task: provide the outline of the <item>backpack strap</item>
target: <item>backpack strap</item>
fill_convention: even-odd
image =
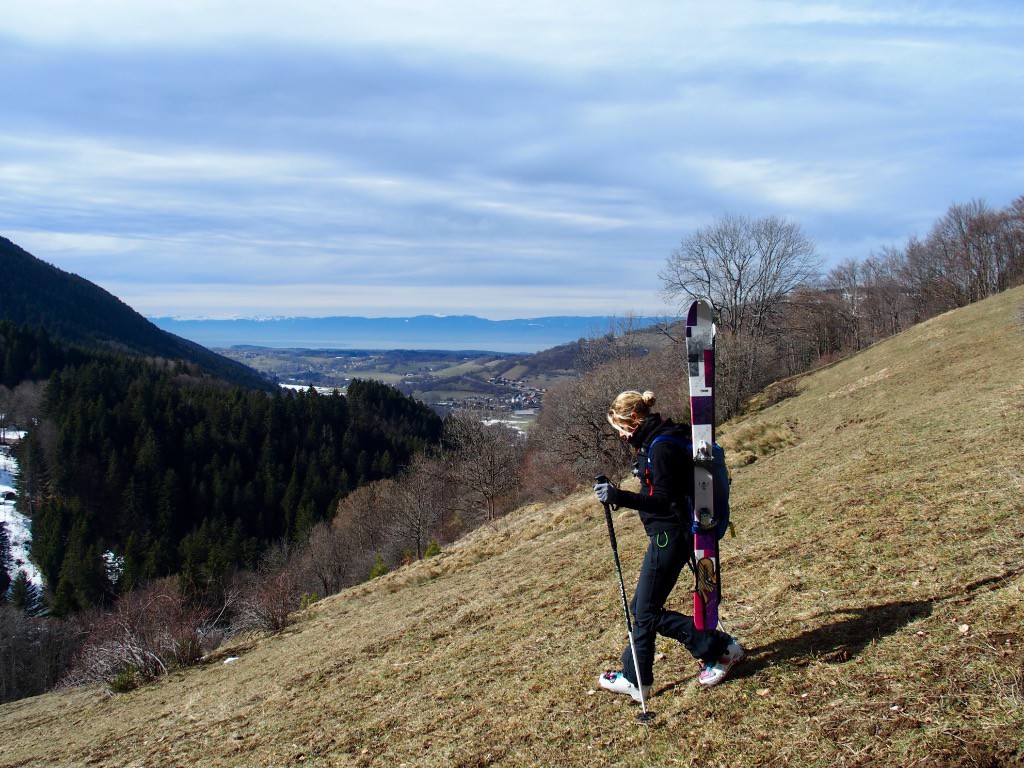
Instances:
[[[649,469],[651,464],[650,455],[651,450],[655,444],[661,441],[667,442],[678,446],[688,452],[688,457],[692,458],[692,439],[679,437],[671,435],[663,435],[655,438],[646,448],[646,459]],[[695,585],[694,590],[697,590],[696,581],[698,579],[697,572],[697,561],[695,552],[691,543],[688,556],[686,563],[693,575],[695,580]],[[692,530],[694,524],[692,520],[689,521],[682,519],[681,513],[679,521],[684,531]],[[687,499],[692,512],[692,498],[687,494]]]
[[[674,444],[685,449],[689,449],[692,453],[692,441],[671,435],[662,435],[657,437],[649,443],[646,449],[646,454],[648,465],[650,465],[650,454],[651,450],[656,443],[664,441]]]
[[[650,455],[654,445],[660,442],[664,442],[673,444],[687,451],[692,451],[692,444],[690,440],[672,435],[662,435],[655,438],[646,446],[645,453],[648,470],[651,468],[651,460]],[[689,530],[692,526],[692,521],[684,520],[681,509],[678,514],[680,524],[684,530]],[[692,508],[692,497],[688,494],[686,495],[687,505]],[[695,570],[695,561],[691,550],[691,570]]]

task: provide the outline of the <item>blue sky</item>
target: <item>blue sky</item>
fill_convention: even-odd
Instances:
[[[497,319],[563,314],[661,314],[658,271],[684,236],[726,213],[785,216],[800,223],[829,265],[924,233],[951,203],[980,198],[999,208],[1024,192],[1024,15],[1018,2],[859,2],[518,0],[514,2],[179,0],[38,0],[3,4],[0,20],[0,232],[37,256],[104,286],[144,314],[180,317],[471,314]]]

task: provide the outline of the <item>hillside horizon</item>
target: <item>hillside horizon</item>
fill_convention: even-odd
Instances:
[[[584,338],[605,335],[623,319],[612,316],[557,315],[499,320],[493,320],[467,314],[448,314],[389,317],[369,317],[350,315],[334,315],[318,317],[300,316],[231,319],[152,317],[151,321],[164,330],[212,349],[246,346],[356,350],[419,350],[484,351],[508,354],[534,353]],[[635,327],[644,327],[659,321],[655,318],[631,318]]]
[[[246,388],[268,390],[272,386],[250,368],[216,353],[192,341],[161,329],[113,294],[80,276],[60,269],[30,253],[5,237],[0,236],[0,321],[5,320],[34,329],[44,328],[51,339],[91,350],[145,357],[150,356],[190,362],[209,374]]]
[[[732,508],[739,535],[723,540],[723,625],[746,644],[752,656],[729,680],[710,690],[698,689],[693,663],[677,645],[659,639],[650,727],[637,724],[629,698],[595,692],[597,674],[615,665],[625,636],[602,509],[589,491],[520,509],[445,549],[441,554],[317,602],[278,635],[237,638],[196,667],[127,694],[109,696],[99,687],[66,690],[0,706],[0,766],[97,764],[101,765],[528,766],[626,765],[1007,766],[1024,763],[1024,500],[1024,288],[936,317],[822,370],[794,377],[765,396],[769,406],[722,426],[719,434],[733,470]],[[624,574],[631,590],[645,542],[636,514],[623,509],[615,519]],[[669,603],[688,611],[690,596],[685,574]]]

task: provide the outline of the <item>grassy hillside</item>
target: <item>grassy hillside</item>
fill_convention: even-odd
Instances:
[[[651,726],[638,725],[628,698],[593,692],[598,672],[614,664],[625,637],[602,510],[587,492],[548,507],[525,508],[433,558],[316,604],[279,636],[238,642],[201,666],[135,692],[111,697],[96,688],[53,694],[0,707],[0,765],[613,766],[722,765],[867,766],[1019,766],[1024,760],[1024,487],[1024,288],[928,322],[840,364],[790,383],[798,394],[722,430],[736,460],[733,488],[738,537],[724,540],[725,623],[753,652],[734,677],[710,691],[697,688],[693,664],[678,646],[662,641],[651,708],[659,714]],[[616,519],[625,572],[635,574],[644,542],[634,513],[622,511]],[[685,586],[673,598],[684,607],[691,601]]]

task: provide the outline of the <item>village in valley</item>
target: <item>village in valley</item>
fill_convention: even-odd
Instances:
[[[386,383],[429,405],[442,415],[457,410],[474,411],[484,416],[526,424],[537,414],[545,391],[553,384],[573,376],[571,367],[538,363],[538,355],[517,355],[487,352],[461,351],[386,350],[382,351],[288,349],[240,346],[216,351],[252,367],[284,387],[294,389],[314,388],[327,394],[335,389],[342,392],[353,379],[368,379]]]

